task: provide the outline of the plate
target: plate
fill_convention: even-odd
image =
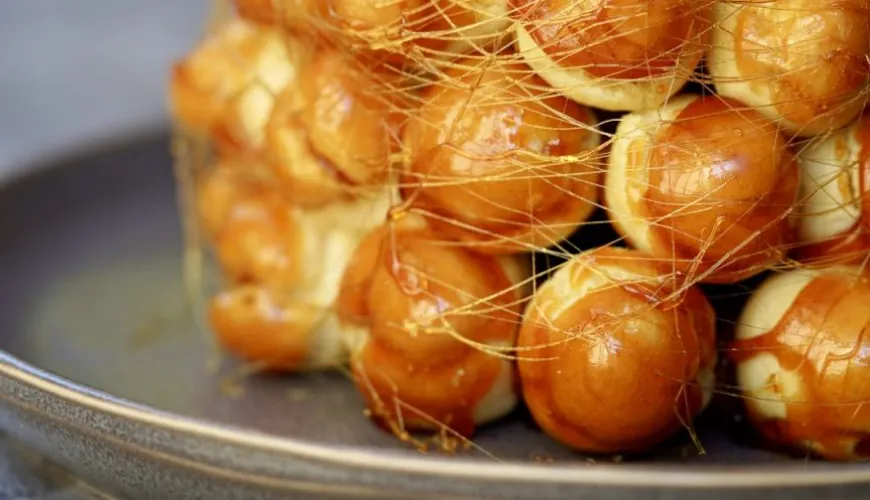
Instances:
[[[362,401],[343,373],[280,377],[246,377],[228,385],[226,375],[209,370],[209,346],[188,305],[183,279],[181,227],[167,133],[157,132],[120,140],[99,150],[71,153],[56,161],[19,169],[0,186],[0,254],[3,276],[0,285],[0,426],[95,485],[123,497],[172,499],[349,498],[659,499],[730,498],[750,499],[857,498],[870,486],[870,465],[838,464],[790,458],[749,446],[732,397],[721,395],[695,426],[704,454],[685,436],[679,436],[652,455],[629,460],[618,457],[587,457],[572,453],[542,435],[522,409],[503,422],[483,428],[468,451],[449,456],[435,451],[424,454],[382,431],[363,416]]]

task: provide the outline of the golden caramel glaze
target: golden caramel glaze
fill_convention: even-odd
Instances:
[[[870,277],[858,267],[837,266],[813,271],[795,270],[771,276],[754,293],[741,315],[731,353],[737,367],[737,375],[748,417],[770,444],[804,453],[810,452],[832,460],[853,460],[870,458],[870,411],[866,402],[870,396],[870,306]]]
[[[582,104],[612,111],[638,111],[658,107],[679,91],[693,74],[707,46],[711,11],[709,2],[705,0],[512,0],[511,15],[516,20],[518,46],[527,63],[544,79],[566,96]]]
[[[709,28],[709,1],[699,0],[511,0],[514,18],[528,24],[527,31],[539,46],[562,66],[568,68],[580,68],[592,76],[619,79],[640,79],[658,76],[676,70],[680,58],[688,56],[696,66],[705,51],[705,34]]]
[[[267,154],[274,174],[290,202],[304,206],[316,206],[369,189],[379,189],[389,178],[397,154],[401,151],[400,141],[408,105],[401,79],[395,72],[382,67],[361,68],[350,56],[337,50],[324,50],[311,65],[299,74],[298,85],[287,89],[281,94],[266,127]]]
[[[862,222],[865,232],[870,233],[870,116],[866,115],[860,123],[859,137],[859,141],[861,145],[859,177],[859,191],[861,194],[862,218]]]
[[[217,259],[226,275],[231,281],[260,283],[283,289],[294,287],[299,283],[302,263],[301,233],[298,218],[281,201],[279,197],[263,191],[261,196],[238,196],[226,213],[226,217],[214,235],[214,243]]]
[[[479,255],[443,241],[419,217],[409,216],[372,232],[359,247],[345,274],[337,305],[351,351],[351,364],[357,385],[376,419],[396,431],[396,424],[401,421],[401,430],[437,430],[443,423],[462,436],[472,435],[477,425],[499,418],[512,409],[517,402],[512,363],[505,358],[513,346],[520,318],[526,272],[513,259]]]
[[[673,101],[663,110],[623,117],[610,158],[605,198],[614,226],[634,246],[666,261],[690,282],[735,283],[756,274],[781,262],[795,239],[794,230],[789,220],[797,200],[799,185],[799,171],[793,156],[775,125],[758,113],[733,100],[710,97],[685,96]]]
[[[261,150],[264,140],[264,128],[277,94],[294,81],[298,70],[306,64],[310,56],[308,46],[278,30],[257,26],[238,19],[233,19],[220,25],[203,39],[190,53],[174,64],[170,84],[170,105],[174,120],[186,130],[210,137],[218,151],[247,154]]]
[[[595,208],[600,177],[600,157],[596,150],[601,138],[594,128],[596,119],[591,111],[550,91],[542,80],[528,74],[529,68],[518,62],[495,63],[488,68],[474,68],[474,62],[459,62],[447,77],[456,84],[431,86],[425,93],[421,110],[407,125],[405,142],[411,156],[403,181],[405,198],[439,230],[481,252],[492,253],[510,253],[555,245],[579,227]]]
[[[280,26],[286,28],[300,28],[311,22],[316,18],[321,17],[327,12],[328,2],[307,0],[233,0],[232,2],[239,17],[253,23],[272,26]]]
[[[575,256],[538,289],[527,307],[517,344],[519,369],[525,401],[538,425],[552,438],[576,450],[595,453],[643,453],[674,434],[702,411],[712,396],[716,358],[715,313],[703,293],[695,287],[677,289],[669,267],[636,250],[602,247]]]
[[[196,181],[196,204],[200,223],[206,234],[212,239],[221,229],[241,200],[267,197],[271,196],[262,177],[258,175],[261,168],[257,163],[246,161],[242,158],[222,158],[216,164],[199,175]]]
[[[802,170],[801,181],[801,202],[798,220],[798,233],[800,244],[794,253],[795,258],[806,264],[826,266],[832,264],[861,263],[867,260],[870,250],[870,115],[865,115],[850,126],[818,140],[801,151],[797,157]]]
[[[501,45],[510,39],[505,0],[395,0],[387,2],[380,0],[332,0],[329,19],[341,32],[357,42],[362,42],[364,48],[378,50],[390,60],[403,63],[418,62],[423,58],[437,60],[451,57],[456,53],[473,50],[484,53],[494,46]]]
[[[845,126],[861,112],[867,97],[870,69],[870,2],[866,0],[776,0],[765,2],[720,1],[714,7],[717,28],[713,32],[711,50],[708,56],[709,70],[717,92],[721,95],[738,99],[757,108],[791,134],[809,136]]]
[[[271,371],[294,371],[302,369],[311,362],[313,337],[320,323],[326,319],[327,311],[312,305],[293,301],[285,294],[255,285],[239,285],[220,292],[211,299],[209,307],[209,321],[221,346],[242,360],[253,363],[259,367]],[[334,349],[341,349],[337,343]]]
[[[197,180],[197,207],[224,278],[223,289],[211,299],[210,316],[212,328],[223,346],[237,357],[272,370],[299,370],[331,367],[344,361],[346,354],[335,310],[335,303],[344,271],[358,244],[369,231],[382,223],[396,194],[386,189],[351,201],[339,201],[318,209],[304,209],[287,204],[269,179],[250,174],[265,169],[254,161],[235,158],[223,161],[204,171]]]
[[[442,60],[470,50],[484,55],[491,49],[503,45],[511,39],[506,0],[334,0],[327,2],[320,0],[234,0],[241,17],[268,25],[280,25],[296,31],[303,30],[331,43],[349,48],[359,57],[368,61],[378,60],[406,65],[429,60]]]

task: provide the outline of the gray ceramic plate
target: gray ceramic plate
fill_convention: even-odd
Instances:
[[[733,415],[732,401],[722,396],[698,424],[698,434],[707,451],[702,457],[685,437],[677,438],[653,456],[622,463],[573,455],[540,434],[521,411],[505,422],[483,429],[475,442],[498,459],[474,453],[452,457],[419,454],[376,428],[362,416],[360,399],[343,375],[248,379],[241,394],[229,397],[206,367],[206,348],[183,303],[180,227],[167,137],[157,132],[51,164],[17,170],[25,173],[4,180],[0,189],[0,349],[0,425],[91,482],[114,493],[137,498],[349,498],[605,498],[636,499],[671,498],[860,498],[870,483],[870,466],[840,465],[786,458],[742,444],[743,431]]]

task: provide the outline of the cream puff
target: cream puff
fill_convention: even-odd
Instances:
[[[381,190],[400,166],[401,138],[413,91],[403,87],[404,80],[396,71],[380,66],[365,67],[350,54],[334,49],[320,51],[316,59],[299,73],[296,85],[286,88],[279,96],[266,125],[266,155],[277,182],[289,202],[304,206],[318,206],[340,199],[352,198],[370,190]]]
[[[246,176],[245,170],[223,163],[205,172],[199,181],[197,205],[225,284],[210,301],[209,314],[211,325],[221,345],[237,357],[270,370],[299,370],[331,367],[343,361],[347,355],[341,339],[334,305],[345,268],[360,241],[370,229],[382,223],[390,206],[391,196],[386,192],[317,209],[302,209],[285,203],[280,195],[268,183]]]
[[[170,84],[171,111],[174,120],[183,130],[207,137],[219,151],[245,155],[262,150],[265,140],[265,127],[278,94],[287,86],[295,83],[298,72],[311,58],[310,47],[302,41],[290,37],[278,29],[266,28],[238,19],[232,19],[221,24],[204,38],[190,53],[174,64]]]
[[[511,0],[511,15],[515,19],[517,44],[520,53],[537,74],[564,95],[584,105],[612,111],[636,111],[657,108],[680,90],[691,77],[707,46],[709,30],[710,2],[706,0]]]
[[[426,66],[427,62],[444,61],[459,53],[472,52],[482,55],[490,53],[491,49],[503,46],[513,38],[505,0],[333,0],[326,2],[319,0],[234,0],[238,12],[243,18],[271,25],[280,24],[292,28],[313,28],[319,31],[321,37],[331,43],[349,48],[363,58],[373,58],[400,64]]]
[[[612,454],[644,453],[687,426],[707,406],[713,395],[716,360],[715,313],[707,299],[697,287],[679,287],[669,267],[638,251],[612,247],[601,247],[579,254],[559,268],[536,292],[527,306],[517,345],[518,363],[524,398],[536,422],[548,436],[575,450],[592,453]]]
[[[408,153],[402,184],[405,199],[438,230],[480,252],[505,253],[528,251],[557,245],[580,226],[596,207],[602,167],[599,149],[601,137],[596,128],[596,117],[592,111],[554,93],[541,79],[529,74],[529,68],[522,63],[510,60],[481,63],[464,59],[450,69],[447,77],[451,84],[434,84],[423,92],[421,107],[406,127],[405,143]]]
[[[502,417],[515,408],[518,398],[512,353],[529,278],[527,263],[514,256],[487,256],[474,253],[443,240],[421,218],[407,214],[375,230],[363,242],[348,266],[342,285],[337,308],[349,348],[354,379],[374,419],[394,432],[440,430],[445,426],[460,436],[470,436],[478,426]]]
[[[730,99],[686,95],[675,98],[659,110],[627,114],[621,120],[614,137],[605,183],[605,204],[614,227],[634,247],[666,261],[687,280],[711,283],[735,283],[776,265],[783,260],[795,238],[791,216],[798,198],[799,172],[794,156],[776,126],[757,111]]]
[[[288,28],[297,28],[316,23],[324,15],[328,12],[328,3],[321,0],[231,0],[236,12],[239,17],[248,21],[264,25]]]
[[[811,453],[832,460],[870,459],[870,407],[865,403],[870,397],[870,306],[870,277],[858,267],[836,266],[811,270],[797,269],[771,275],[755,290],[739,318],[731,351],[748,418],[769,444],[798,452]]]
[[[801,168],[801,191],[797,225],[799,245],[794,254],[802,262],[811,264],[860,263],[866,260],[870,254],[870,115],[864,115],[861,119],[846,128],[812,142],[799,152],[798,161]]]
[[[716,0],[714,8],[715,25],[707,60],[708,70],[718,94],[736,99],[756,108],[790,134],[811,136],[845,126],[860,113],[865,104],[870,85],[870,24],[868,20],[868,0],[816,0],[728,1]]]

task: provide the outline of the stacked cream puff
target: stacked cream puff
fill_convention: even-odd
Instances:
[[[658,107],[679,91],[692,76],[707,47],[710,30],[710,0],[666,0],[644,1],[596,0],[512,0],[512,15],[516,22],[517,45],[524,58],[537,74],[566,96],[582,104],[612,111],[635,111]]]
[[[307,33],[342,45],[362,57],[389,61],[395,64],[428,67],[433,63],[450,59],[453,54],[464,52],[484,54],[507,44],[513,35],[507,15],[507,0],[330,0],[233,0],[240,17],[259,23]]]
[[[696,287],[678,288],[667,265],[640,251],[620,248],[601,247],[579,254],[559,269],[537,292],[529,304],[518,343],[523,391],[530,410],[545,433],[575,449],[597,453],[627,453],[646,452],[683,428],[709,404],[713,393],[717,355],[714,311],[704,294]]]
[[[222,345],[237,357],[279,371],[321,369],[347,362],[371,417],[401,437],[415,430],[452,432],[466,437],[525,402],[543,433],[573,449],[589,453],[646,453],[686,429],[710,404],[716,383],[718,324],[706,285],[746,285],[750,277],[764,281],[744,306],[732,350],[749,417],[769,443],[837,459],[870,457],[861,405],[845,396],[862,397],[862,335],[868,323],[858,304],[870,300],[864,268],[870,251],[870,118],[862,114],[870,85],[869,0],[331,0],[233,0],[237,16],[222,23],[173,69],[172,100],[175,120],[186,133],[206,138],[214,149],[214,163],[198,175],[196,206],[226,283],[211,299],[210,323]],[[596,249],[584,243],[592,221],[611,224],[620,241]],[[529,264],[534,252],[566,257],[556,269],[538,270]]]
[[[870,32],[867,0],[778,0],[766,1],[721,0],[714,2],[711,46],[707,59],[710,76],[718,94],[744,102],[777,123],[786,133],[803,136],[812,136],[843,127],[855,119],[865,105],[870,77],[868,55],[870,51]]]
[[[849,126],[810,144],[801,151],[799,160],[803,175],[801,181],[801,197],[803,201],[799,208],[797,227],[800,245],[795,253],[806,263],[814,265],[828,265],[840,263],[866,264],[870,254],[870,115],[864,115]]]
[[[228,351],[265,369],[284,370],[317,369],[341,364],[346,358],[334,306],[343,272],[359,242],[370,229],[382,223],[394,197],[389,179],[402,125],[399,104],[387,90],[395,81],[360,69],[346,55],[332,48],[312,46],[278,29],[256,25],[238,18],[222,23],[175,66],[171,85],[174,116],[182,129],[207,138],[213,146],[215,161],[197,175],[197,204],[204,229],[225,279],[222,289],[211,298],[209,316],[218,340]]]
[[[219,343],[233,356],[274,372],[325,369],[348,362],[372,416],[396,433],[450,427],[458,435],[470,435],[477,427],[511,412],[520,397],[512,354],[531,275],[522,248],[491,255],[460,245],[436,229],[438,223],[418,213],[417,205],[402,197],[401,180],[414,176],[416,188],[432,171],[414,175],[413,163],[423,168],[422,155],[408,154],[404,146],[413,134],[420,153],[429,153],[433,132],[419,126],[426,120],[439,118],[418,113],[429,87],[419,92],[419,78],[407,72],[403,58],[424,49],[443,53],[462,49],[456,44],[441,44],[452,32],[434,17],[431,5],[396,2],[397,10],[378,2],[337,2],[327,19],[318,2],[239,2],[238,15],[220,24],[174,68],[171,86],[174,120],[185,133],[205,138],[212,145],[214,161],[197,174],[197,204],[200,221],[223,277],[223,286],[210,300],[209,321]],[[502,18],[499,3],[447,1],[443,5],[465,36],[474,31],[482,44],[493,42],[493,21]],[[588,214],[594,188],[571,180],[561,181],[580,202],[541,203],[571,227],[580,223],[565,214]],[[568,155],[592,149],[598,142],[591,130],[540,138],[533,126],[521,132],[546,148],[566,140]],[[400,49],[366,39],[379,29],[389,36],[392,22],[428,35],[402,42]],[[535,155],[543,163],[546,151],[533,151],[510,163],[521,169]],[[440,103],[457,108],[465,93],[444,95]],[[323,25],[353,29],[332,40]],[[590,115],[577,106],[568,119],[592,121]],[[540,223],[516,230],[532,240]],[[512,154],[509,142],[498,147],[497,155]],[[442,116],[434,127],[445,129],[450,121]]]
[[[617,129],[609,161],[604,196],[614,226],[632,246],[669,261],[675,270],[693,282],[736,283],[781,263],[794,239],[791,216],[798,197],[800,175],[793,153],[777,127],[756,110],[726,98],[683,95],[658,109],[624,115]]]
[[[744,393],[748,416],[766,440],[776,446],[803,453],[811,453],[833,460],[854,460],[870,458],[870,414],[865,403],[870,396],[870,369],[867,358],[870,327],[870,275],[860,266],[840,265],[808,270],[798,269],[772,275],[754,292],[738,321],[735,341],[730,352],[737,366],[737,380]]]
[[[452,244],[432,229],[421,216],[407,215],[391,224],[375,229],[363,241],[349,266],[340,287],[338,310],[352,354],[351,365],[358,388],[368,403],[372,416],[395,432],[414,430],[440,430],[446,426],[457,435],[470,436],[478,426],[501,417],[513,410],[518,400],[516,376],[511,354],[514,345],[526,293],[529,270],[525,260],[514,255],[498,256],[486,255]]]

